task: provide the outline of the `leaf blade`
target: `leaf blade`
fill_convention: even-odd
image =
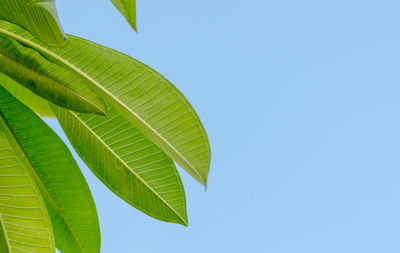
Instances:
[[[36,94],[56,104],[76,111],[88,113],[94,113],[100,115],[106,115],[103,102],[97,98],[96,94],[87,87],[83,79],[78,76],[47,60],[34,50],[24,46],[14,40],[3,35],[0,35],[0,71],[17,82],[30,90]]]
[[[44,252],[55,253],[55,248],[54,237],[50,219],[46,209],[46,206],[38,188],[32,178],[30,173],[32,166],[29,162],[15,137],[0,112],[0,203],[0,212],[3,218],[5,231],[9,239],[11,249],[33,252]]]
[[[123,15],[134,30],[137,31],[136,16],[136,0],[111,0],[111,1],[114,5]]]
[[[11,253],[11,247],[10,242],[7,235],[7,231],[1,213],[0,214],[0,252],[9,253]]]
[[[151,140],[155,143],[193,177],[202,184],[206,185],[210,165],[211,153],[208,138],[204,128],[198,116],[186,98],[166,79],[149,67],[130,57],[113,50],[71,35],[71,40],[68,46],[64,48],[52,49],[41,43],[25,32],[9,24],[0,21],[0,33],[6,34],[34,48],[50,59],[78,74],[92,84],[91,88],[136,126]],[[83,49],[85,53],[80,53]]]
[[[55,4],[55,0],[0,0],[0,18],[17,24],[25,28],[48,45],[53,46],[65,46],[68,42],[67,38],[61,26]]]
[[[4,74],[0,72],[0,86],[3,86],[7,91],[21,102],[30,108],[35,112],[41,116],[44,117],[54,118],[55,116],[50,107],[48,101],[36,95],[26,88],[20,85],[10,78]]]
[[[56,238],[56,245],[62,252],[100,252],[100,232],[96,208],[88,186],[80,170],[65,144],[44,122],[29,109],[24,106],[4,90],[0,86],[0,110],[10,129],[18,140],[18,142],[32,165],[32,176],[42,195],[50,216]]]
[[[187,226],[186,201],[182,183],[178,173],[173,163],[157,146],[152,143],[137,129],[128,121],[111,108],[108,108],[109,118],[99,116],[74,113],[56,106],[52,106],[53,111],[75,149],[91,170],[108,188],[131,205],[152,217],[165,221],[179,223]]]

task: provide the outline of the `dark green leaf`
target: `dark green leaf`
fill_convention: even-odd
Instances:
[[[50,107],[48,101],[36,95],[21,85],[20,85],[10,78],[4,74],[0,72],[0,86],[2,86],[10,93],[20,101],[42,117],[49,117],[54,118],[55,116]]]
[[[99,100],[93,91],[88,88],[86,82],[76,74],[65,69],[47,60],[34,50],[22,45],[17,41],[0,34],[0,71],[36,94],[56,104],[78,112],[91,113],[102,115],[106,114],[103,102]]]

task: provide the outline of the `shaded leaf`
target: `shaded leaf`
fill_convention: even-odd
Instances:
[[[85,179],[71,154],[66,146],[58,136],[33,112],[30,109],[23,105],[2,88],[0,86],[0,111],[10,130],[18,141],[19,145],[32,166],[32,176],[39,188],[46,204],[52,222],[55,235],[57,248],[64,252],[100,252],[100,233],[97,213],[93,199]]]
[[[65,46],[68,41],[61,26],[55,4],[55,0],[0,0],[0,19],[3,19],[19,25],[25,28],[49,46]]]
[[[78,114],[58,107],[52,106],[56,116],[75,149],[87,165],[102,182],[117,195],[133,206],[151,216],[164,221],[173,222],[187,225],[186,204],[184,191],[181,180],[172,160],[167,157],[162,151],[121,115],[111,108],[108,108],[109,118],[94,115]]]
[[[128,56],[113,50],[74,36],[70,36],[71,41],[67,47],[58,49],[50,48],[34,38],[25,31],[9,23],[2,21],[0,25],[0,33],[7,35],[37,50],[50,59],[62,65],[80,75],[92,84],[91,88],[117,111],[123,115],[191,175],[202,184],[206,184],[211,157],[208,139],[203,126],[194,110],[184,96],[167,80],[148,66]]]
[[[0,71],[36,94],[56,104],[78,112],[91,113],[102,115],[106,114],[103,103],[97,97],[93,91],[88,88],[84,80],[77,75],[47,60],[34,50],[26,47],[14,40],[3,35],[0,35]]]
[[[4,74],[0,73],[0,86],[2,86],[10,93],[20,101],[42,117],[49,117],[54,118],[55,116],[50,107],[48,101],[36,95],[21,85],[20,85],[10,78]]]

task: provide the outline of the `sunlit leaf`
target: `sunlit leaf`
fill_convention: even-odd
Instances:
[[[49,214],[52,222],[55,235],[57,248],[64,252],[100,252],[100,233],[96,208],[87,183],[80,170],[65,144],[62,141],[37,115],[28,108],[22,104],[0,87],[0,111],[9,128],[12,132],[33,168],[33,177],[41,192],[48,209]]]
[[[111,1],[114,5],[124,16],[128,22],[135,31],[137,30],[136,21],[136,0],[111,0]]]
[[[184,191],[181,180],[172,160],[167,157],[163,152],[128,121],[111,108],[108,108],[109,118],[99,116],[74,113],[59,107],[52,106],[56,116],[75,149],[98,178],[117,195],[133,206],[151,216],[164,221],[173,222],[187,225],[186,204]]]
[[[91,88],[117,111],[123,115],[191,175],[202,184],[206,184],[211,158],[208,139],[203,126],[193,108],[186,99],[170,82],[148,66],[128,56],[113,50],[74,36],[70,36],[71,41],[67,47],[55,49],[48,47],[20,28],[3,20],[0,24],[0,33],[7,35],[35,49],[52,61],[56,62],[73,71],[91,83]]]
[[[7,236],[7,232],[1,213],[0,215],[0,252],[5,253],[11,253],[11,247],[12,247],[9,240]]]
[[[50,46],[65,46],[68,42],[66,37],[60,24],[55,4],[55,0],[0,0],[0,18],[22,26]]]
[[[4,223],[3,231],[7,236],[10,246],[12,252],[36,252],[55,253],[55,247],[54,236],[50,219],[46,207],[46,205],[36,184],[32,176],[33,167],[9,126],[0,112],[0,212]],[[3,102],[5,89],[1,88],[1,95],[0,102]]]

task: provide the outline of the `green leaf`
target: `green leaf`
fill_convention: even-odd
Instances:
[[[136,0],[111,0],[111,1],[114,5],[124,16],[128,22],[135,31],[137,31],[136,20]]]
[[[7,236],[7,230],[6,230],[2,215],[0,213],[0,252],[5,253],[11,253],[11,245],[9,240]]]
[[[47,60],[37,52],[30,48],[24,46],[15,40],[0,34],[0,71],[36,94],[56,104],[78,112],[91,113],[102,115],[106,115],[104,105],[90,89],[86,84],[85,80],[79,77],[79,75],[67,70],[62,67]]]
[[[172,160],[167,157],[162,151],[121,115],[111,108],[108,108],[109,118],[92,115],[74,113],[59,107],[52,106],[53,110],[65,132],[75,149],[95,175],[112,191],[127,202],[145,213],[160,220],[187,225],[186,204],[184,191],[181,180]]]
[[[146,206],[143,207],[143,203],[138,202],[137,198],[128,193],[120,186],[112,180],[101,175],[100,171],[108,170],[109,174],[120,173],[118,169],[112,168],[105,168],[106,164],[95,160],[89,157],[91,150],[81,141],[83,135],[74,136],[69,133],[69,137],[83,159],[97,176],[119,196],[126,200],[127,202],[145,212],[160,219],[185,224],[187,224],[186,205],[184,191],[178,174],[174,166],[173,162],[163,155],[160,149],[147,140],[137,144],[144,145],[150,144],[150,146],[144,150],[135,154],[131,154],[123,159],[112,156],[112,150],[106,153],[111,156],[110,160],[120,161],[125,161],[147,157],[145,161],[152,159],[157,159],[161,156],[163,160],[137,170],[140,172],[147,169],[152,170],[158,165],[160,169],[152,172],[149,176],[154,176],[156,172],[160,173],[160,177],[163,175],[172,175],[177,184],[167,186],[171,192],[166,194],[160,193],[160,197],[153,196],[166,203],[159,206],[170,204],[171,208],[167,206],[168,212],[163,212],[156,209],[151,209],[146,211]],[[116,136],[110,139],[98,139],[99,145],[116,141],[128,135],[133,137],[139,133],[135,140],[139,138],[147,139],[124,118],[114,119],[115,111],[111,109],[111,115],[109,117],[110,122],[106,124],[106,119],[102,117],[98,117],[98,122],[104,122],[105,125],[95,128],[94,123],[84,125],[85,128],[78,133],[84,132],[96,140],[95,131],[100,132],[104,129],[113,128],[112,124],[119,125],[125,125],[116,130],[124,131],[121,136]],[[67,133],[73,131],[73,127],[80,126],[80,121],[92,116],[80,114],[75,114],[64,110],[65,115],[59,115],[60,122]],[[141,165],[138,163],[132,167],[119,165],[127,176],[132,177],[132,169]],[[127,149],[140,149],[140,146],[132,146]],[[37,96],[31,92],[32,100],[36,100]],[[155,188],[163,183],[162,181],[154,185]],[[153,193],[146,202],[152,201]],[[62,113],[61,109],[55,108],[56,111]],[[137,188],[136,184],[132,184],[132,187]],[[121,156],[125,154],[118,151]],[[2,84],[0,75],[0,86]],[[30,91],[25,89],[25,93]],[[169,184],[168,179],[165,184]],[[72,122],[67,120],[71,118]],[[148,186],[144,185],[145,189]]]
[[[0,112],[0,212],[2,216],[4,225],[3,230],[8,239],[10,246],[12,252],[39,252],[54,253],[55,249],[54,236],[50,219],[46,207],[45,203],[38,188],[33,179],[31,173],[33,169],[32,165],[24,152],[20,146],[18,141],[4,119],[3,115]]]
[[[63,252],[100,252],[100,232],[96,208],[88,186],[78,166],[64,143],[37,115],[0,87],[0,111],[10,130],[18,141],[19,145],[32,166],[32,177],[36,182],[47,206],[50,217],[52,222],[55,235],[57,248]]]
[[[2,86],[10,93],[20,101],[42,117],[49,117],[54,118],[55,116],[50,107],[48,101],[36,95],[21,85],[20,85],[10,78],[4,74],[0,73],[0,86]]]
[[[148,66],[128,56],[113,50],[74,36],[70,36],[71,41],[67,47],[56,49],[50,48],[34,38],[25,31],[9,23],[2,21],[0,25],[0,32],[11,37],[37,50],[51,60],[60,64],[80,75],[92,84],[91,88],[117,111],[123,115],[191,175],[202,184],[206,184],[210,163],[211,154],[208,139],[203,126],[194,110],[186,99],[170,82]]]
[[[55,4],[55,0],[0,0],[0,19],[3,19],[19,25],[25,28],[49,46],[65,46],[68,41],[66,36],[64,33],[59,20]]]

